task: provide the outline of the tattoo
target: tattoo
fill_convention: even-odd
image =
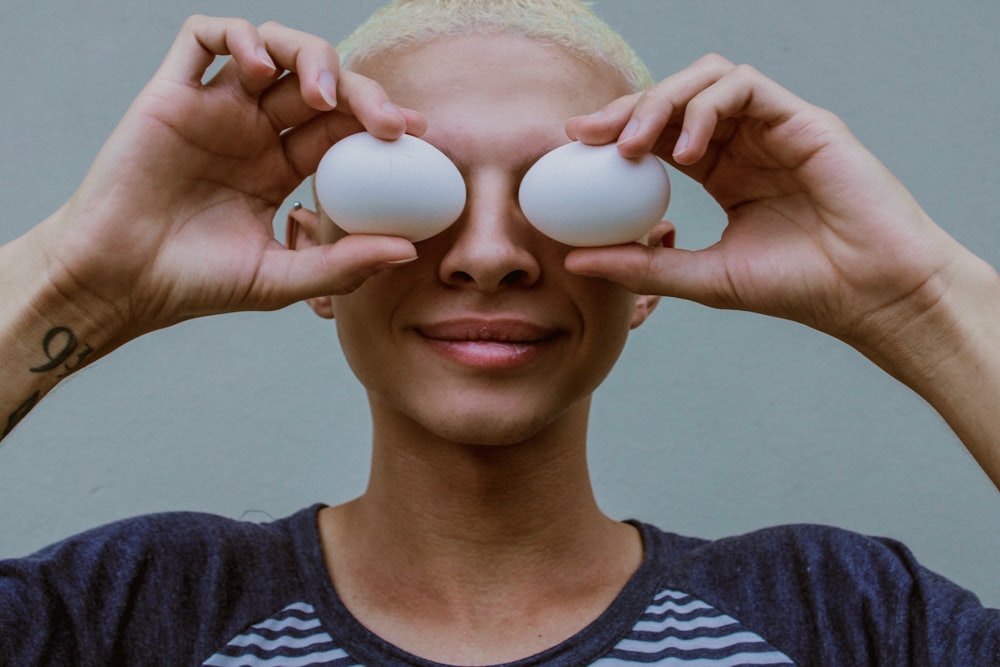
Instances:
[[[72,356],[79,346],[79,342],[74,333],[68,327],[54,327],[47,332],[42,343],[43,351],[48,361],[29,370],[34,373],[45,373],[63,367],[66,372],[59,375],[59,379],[65,377],[81,365],[94,350],[84,342],[85,349],[78,354],[73,364],[66,363]]]
[[[33,408],[38,402],[41,395],[41,391],[36,391],[10,415],[9,415],[6,426],[2,434],[0,434],[0,439],[6,437],[15,427]]]
[[[41,345],[43,354],[48,361],[29,369],[33,373],[46,373],[57,370],[65,371],[56,376],[59,379],[64,378],[82,365],[93,352],[91,346],[85,343],[81,344],[74,333],[68,327],[54,327],[45,334]],[[4,438],[23,420],[39,401],[42,394],[41,390],[36,390],[7,417],[7,421],[0,436],[0,440]]]

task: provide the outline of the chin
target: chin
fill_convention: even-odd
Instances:
[[[522,444],[534,439],[547,429],[533,424],[529,426],[524,424],[503,424],[489,425],[477,424],[473,426],[456,425],[450,428],[438,426],[435,433],[438,437],[453,443],[462,445],[488,447],[507,447]]]
[[[450,409],[441,409],[449,402],[442,397],[437,403],[418,405],[393,405],[391,401],[373,400],[372,405],[376,424],[380,423],[408,439],[436,440],[459,445],[494,447],[512,446],[540,439],[563,438],[572,434],[585,433],[590,401],[586,398],[574,401],[567,405],[547,405],[536,397],[534,401],[503,405],[503,401],[492,401],[487,405],[452,402]]]
[[[572,432],[585,431],[589,402],[585,400],[560,409],[532,411],[492,410],[484,413],[476,411],[462,414],[439,415],[424,422],[425,428],[439,438],[455,444],[490,447],[509,447],[542,439],[561,438]]]

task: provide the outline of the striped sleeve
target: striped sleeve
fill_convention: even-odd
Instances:
[[[315,609],[310,604],[299,602],[287,606],[269,618],[250,627],[246,631],[230,640],[222,649],[203,663],[204,667],[308,667],[361,667],[334,643],[333,639],[323,628]]]
[[[748,630],[737,621],[704,602],[682,592],[666,589],[657,594],[629,635],[621,640],[605,657],[592,664],[596,667],[624,667],[630,665],[653,665],[661,667],[738,667],[754,665],[793,665],[792,661],[756,634]]]

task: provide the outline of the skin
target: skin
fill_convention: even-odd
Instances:
[[[590,392],[611,365],[630,327],[640,324],[656,300],[630,294],[667,295],[799,321],[843,340],[912,388],[941,413],[993,480],[1000,486],[1000,279],[994,269],[950,238],[836,117],[797,98],[753,69],[708,56],[643,93],[621,95],[620,83],[558,51],[501,38],[439,41],[401,59],[369,62],[366,75],[339,72],[335,51],[323,40],[276,25],[196,16],[186,23],[159,71],[129,110],[70,201],[27,234],[0,248],[0,365],[7,372],[0,393],[0,429],[5,437],[61,379],[139,335],[197,316],[248,309],[269,310],[308,299],[321,315],[336,317],[348,356],[371,395],[375,437],[371,484],[362,499],[322,513],[320,529],[331,577],[348,605],[363,622],[406,649],[440,661],[488,665],[549,647],[584,625],[606,606],[637,566],[641,546],[633,529],[601,515],[589,487],[584,452]],[[531,159],[572,137],[596,144],[616,141],[625,156],[653,151],[704,186],[730,218],[720,242],[695,251],[671,248],[669,226],[661,227],[649,245],[569,250],[531,232],[512,204],[512,184]],[[301,232],[287,248],[273,240],[270,224],[280,205],[336,140],[364,128],[388,140],[410,131],[453,152],[470,184],[470,206],[456,227],[417,246],[398,238],[354,236],[320,244],[316,214],[296,212]],[[523,335],[522,319],[540,320],[527,328],[556,334],[524,363],[508,344],[441,345],[437,320],[470,314],[508,338]],[[211,82],[201,83],[205,70],[217,55],[234,56]],[[504,77],[514,48],[520,56],[516,82]],[[372,361],[378,354],[393,359],[390,367]]]
[[[469,200],[463,216],[445,232],[416,245],[420,258],[369,280],[352,293],[311,302],[320,315],[335,317],[344,353],[369,394],[374,424],[373,470],[367,492],[351,504],[326,510],[321,518],[329,566],[341,596],[359,619],[381,636],[417,654],[452,664],[495,664],[539,652],[583,628],[607,607],[641,561],[641,546],[634,529],[606,518],[596,505],[587,474],[585,447],[591,393],[611,369],[632,327],[640,325],[656,303],[654,297],[638,297],[613,282],[568,273],[563,265],[569,249],[537,232],[520,214],[515,197],[520,177],[543,153],[566,142],[565,120],[595,110],[627,90],[606,68],[587,65],[561,50],[518,37],[475,37],[441,39],[419,49],[392,53],[363,64],[359,71],[379,82],[395,102],[423,113],[429,129],[422,137],[451,156],[466,178]],[[496,599],[511,600],[498,611]],[[512,51],[524,56],[507,62]],[[295,247],[316,243],[303,238]]]

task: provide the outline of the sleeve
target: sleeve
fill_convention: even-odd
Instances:
[[[128,582],[142,565],[129,563],[125,557],[129,549],[118,539],[112,527],[89,532],[57,544],[25,558],[0,562],[0,664],[23,665],[77,664],[82,665],[113,664],[114,643],[120,635],[121,620],[131,605]]]
[[[689,585],[711,603],[739,619],[800,665],[1000,665],[1000,610],[985,608],[974,594],[920,565],[907,547],[893,540],[866,536],[822,526],[788,526],[717,541],[690,553]]]
[[[279,584],[290,585],[280,545],[275,546],[267,528],[242,526],[225,519],[192,513],[173,513],[135,518],[90,531],[56,544],[26,558],[0,562],[0,665],[171,665],[200,664],[233,629],[246,623],[244,616],[259,613],[250,607],[260,601],[258,581],[268,581],[264,604],[268,603]]]

